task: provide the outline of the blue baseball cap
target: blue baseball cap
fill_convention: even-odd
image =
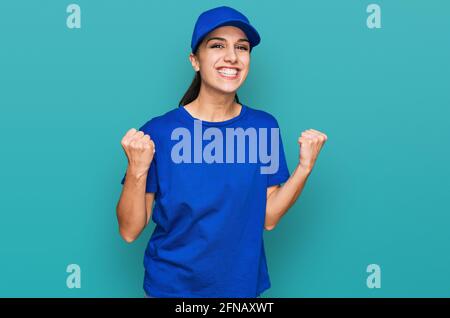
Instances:
[[[260,37],[257,31],[250,23],[247,17],[238,11],[230,7],[225,6],[221,6],[203,12],[197,19],[192,36],[191,45],[192,53],[194,53],[206,35],[215,29],[222,26],[234,26],[240,28],[246,35],[250,43],[250,50],[260,43]]]

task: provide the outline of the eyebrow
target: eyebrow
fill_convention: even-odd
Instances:
[[[226,42],[226,39],[221,37],[213,37],[209,38],[206,42],[206,45],[209,41],[214,40],[221,40]],[[237,41],[238,42],[248,42],[250,44],[249,40],[242,38]]]

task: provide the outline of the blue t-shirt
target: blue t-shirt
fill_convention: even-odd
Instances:
[[[220,122],[201,121],[195,118],[182,106],[169,111],[148,121],[139,129],[150,136],[154,142],[156,151],[148,173],[146,191],[156,193],[152,219],[156,225],[147,246],[144,257],[145,276],[144,287],[146,293],[155,297],[257,297],[271,286],[265,255],[263,236],[266,207],[267,187],[285,182],[290,176],[277,120],[269,113],[243,105],[240,114],[232,119]],[[278,148],[278,155],[268,159],[268,155],[277,153]]]

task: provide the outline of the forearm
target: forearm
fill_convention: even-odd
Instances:
[[[145,196],[147,173],[140,172],[140,173],[135,172],[130,166],[128,166],[125,180],[120,198],[116,209],[120,233],[126,242],[133,242],[139,235],[146,225],[147,217],[145,203]]]
[[[274,228],[282,217],[295,202],[301,193],[311,172],[311,168],[305,168],[298,164],[296,168],[289,179],[281,186],[272,192],[268,198],[266,205],[265,228],[269,230]]]

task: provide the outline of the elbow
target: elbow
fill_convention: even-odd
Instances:
[[[128,228],[128,226],[125,226],[125,222],[121,220],[120,215],[119,203],[118,203],[116,208],[116,212],[118,220],[119,226],[119,233],[122,239],[127,243],[131,243],[135,241],[139,235],[139,232],[137,235],[132,233],[133,232],[126,228]]]
[[[136,237],[129,236],[125,235],[121,235],[123,239],[125,242],[130,244],[131,243],[135,241],[136,239]]]
[[[127,243],[129,244],[135,241],[136,239],[137,238],[126,236],[122,236],[123,240]]]
[[[272,231],[275,227],[275,224],[265,224],[264,227],[264,229],[268,231]]]
[[[277,222],[277,217],[274,215],[273,210],[269,209],[266,209],[266,213],[264,225],[264,229],[268,231],[272,231],[275,227]]]
[[[131,234],[127,233],[121,229],[120,230],[120,235],[122,238],[126,243],[130,243],[134,242],[137,238],[137,236],[133,235],[129,235]]]

